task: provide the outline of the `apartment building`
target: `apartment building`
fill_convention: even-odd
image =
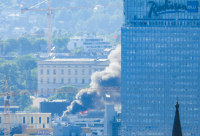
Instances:
[[[50,94],[52,90],[53,91],[60,87],[70,85],[75,86],[78,88],[86,87],[90,85],[91,81],[91,77],[92,73],[99,71],[103,71],[109,64],[109,63],[108,59],[92,59],[82,58],[76,59],[72,58],[74,59],[55,59],[40,61],[38,63],[38,90],[39,90],[44,93],[43,95],[39,94],[39,96],[47,96],[47,97],[52,95],[54,94]],[[49,94],[46,92],[50,92]]]
[[[73,38],[71,38],[69,44],[68,42],[67,48],[71,51],[77,47],[83,47],[85,52],[88,53],[96,53],[98,55],[103,55],[104,51],[107,49],[113,49],[116,47],[112,45],[107,40],[102,37],[98,37],[90,35],[85,35],[83,36],[77,36]]]

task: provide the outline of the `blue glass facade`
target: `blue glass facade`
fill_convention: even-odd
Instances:
[[[174,0],[155,0],[150,2],[147,0],[124,0],[124,23],[121,30],[122,34],[121,40],[122,46],[122,95],[122,135],[127,136],[131,135],[142,136],[168,136],[172,135],[173,120],[175,113],[175,108],[174,106],[178,95],[179,97],[180,113],[183,136],[200,136],[200,130],[199,108],[200,74],[200,14],[198,5],[200,1]]]

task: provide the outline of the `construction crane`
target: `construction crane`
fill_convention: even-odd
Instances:
[[[9,103],[10,96],[8,87],[8,83],[7,76],[6,77],[5,82],[5,86],[4,101],[4,136],[10,136],[10,101]]]
[[[44,1],[36,5],[29,8],[21,9],[21,12],[24,13],[27,11],[47,11],[47,53],[50,53],[51,51],[51,40],[52,36],[51,31],[52,33],[51,28],[51,15],[53,12],[53,11],[57,10],[61,10],[66,9],[64,10],[73,9],[90,8],[94,8],[96,6],[80,7],[65,7],[55,8],[51,8],[50,0],[46,0],[48,1]],[[48,7],[46,8],[48,9],[32,9],[35,7],[43,3],[47,2]],[[123,5],[108,5],[105,7],[118,7]]]
[[[50,0],[47,0],[48,6],[48,7],[49,8],[45,9],[47,12],[47,53],[50,53],[51,51],[51,14],[53,10],[50,8]],[[35,8],[34,7],[39,5],[47,1],[44,1],[36,5],[31,7],[28,9],[22,9],[21,12],[24,13],[26,11],[43,11],[45,10],[43,9],[38,9],[36,10],[31,8]]]
[[[15,91],[9,92],[8,85],[8,81],[7,76],[6,74],[5,83],[5,91],[4,93],[0,93],[0,96],[4,96],[4,136],[10,136],[10,98],[11,96],[22,95],[36,95],[37,97],[38,93],[40,95],[49,94],[53,95],[52,94],[60,93],[62,94],[71,93],[77,93],[79,92],[77,88],[73,88],[63,89],[57,92],[55,89],[49,90],[45,92],[44,92],[41,90],[30,90],[24,93],[21,93],[19,90]],[[90,88],[81,88],[85,90],[83,91],[92,92],[106,92],[117,91],[121,91],[121,87],[119,86],[115,86],[117,87],[106,87]]]

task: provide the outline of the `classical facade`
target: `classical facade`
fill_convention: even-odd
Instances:
[[[103,71],[109,64],[109,61],[106,59],[88,59],[82,58],[84,59],[79,58],[81,59],[53,59],[49,60],[41,61],[38,62],[38,90],[39,90],[45,93],[55,90],[60,87],[70,85],[75,86],[78,88],[86,87],[90,85],[91,81],[91,77],[92,73],[99,71]],[[45,94],[42,96],[49,96],[52,94]]]

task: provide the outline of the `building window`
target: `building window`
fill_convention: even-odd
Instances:
[[[47,123],[49,123],[49,117],[47,117]]]
[[[75,84],[77,84],[78,83],[78,79],[76,77],[75,79]]]
[[[31,117],[31,123],[33,123],[33,117]]]
[[[61,69],[61,74],[64,75],[64,69]]]
[[[48,77],[47,79],[47,84],[49,84],[50,83],[50,79]]]
[[[89,75],[91,75],[92,74],[92,70],[90,68],[89,70]]]
[[[85,84],[85,79],[82,79],[82,84]]]
[[[89,78],[89,83],[91,83],[91,78]]]
[[[40,83],[43,84],[43,79],[40,79]]]
[[[78,47],[77,46],[76,42],[75,44],[74,42],[74,48]]]
[[[47,75],[49,75],[50,74],[50,70],[48,68],[47,70]]]
[[[75,69],[75,75],[78,75],[78,71],[79,70]]]
[[[54,78],[53,81],[54,84],[56,84],[56,78]]]
[[[23,117],[23,123],[25,123],[25,117]]]
[[[61,84],[64,84],[64,78],[61,79]]]
[[[68,78],[68,84],[72,83],[71,82],[71,78]]]
[[[49,92],[49,88],[47,88],[47,92],[49,95],[50,90]]]
[[[39,122],[41,125],[41,117],[39,117]]]
[[[85,75],[85,71],[86,70],[82,69],[82,75]]]
[[[40,70],[40,74],[43,75],[43,70]]]
[[[71,75],[71,70],[69,68],[68,73],[68,75]]]
[[[53,73],[55,76],[56,74],[56,70],[54,68]]]
[[[0,124],[1,122],[1,116],[0,118]]]
[[[43,93],[43,88],[41,88],[41,93]]]
[[[43,128],[45,128],[45,124],[43,124]]]

